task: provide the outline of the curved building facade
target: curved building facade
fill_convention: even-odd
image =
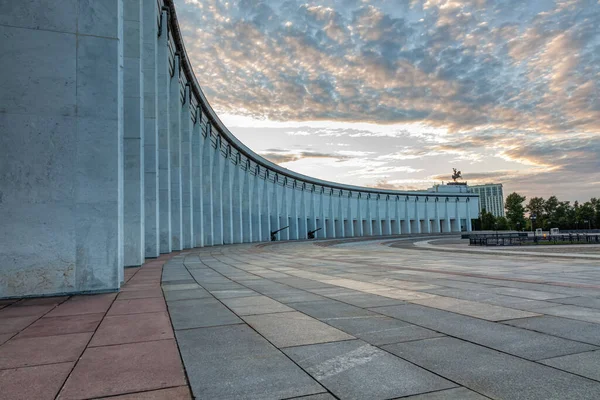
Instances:
[[[471,231],[471,219],[478,215],[478,196],[458,190],[411,192],[385,190],[328,182],[293,172],[264,159],[242,144],[222,123],[206,99],[194,75],[179,29],[173,0],[107,0],[102,2],[78,1],[22,0],[0,20],[1,40],[5,51],[0,56],[2,91],[0,95],[0,253],[0,297],[118,290],[123,279],[123,267],[142,265],[144,259],[187,248],[263,241],[307,239],[312,231],[317,238]]]

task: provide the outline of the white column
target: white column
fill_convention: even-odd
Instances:
[[[253,241],[253,227],[254,197],[252,191],[252,186],[254,178],[251,173],[251,168],[250,161],[247,161],[245,170],[242,175],[243,179],[242,192],[242,199],[241,203],[242,211],[242,242],[248,243]]]
[[[252,182],[253,182],[251,186],[253,199],[252,206],[251,224],[252,230],[252,237],[253,241],[263,241],[264,237],[262,228],[262,224],[261,209],[262,203],[260,189],[261,183],[259,175],[260,170],[258,164],[255,167],[255,173],[252,178]]]
[[[472,231],[471,217],[470,210],[470,198],[466,198],[466,204],[465,202],[466,208],[466,230],[470,232],[471,231]]]
[[[193,121],[190,114],[191,96],[189,84],[184,87],[184,102],[180,108],[181,140],[181,176],[182,182],[181,186],[182,194],[182,248],[191,248],[195,247],[194,230],[194,225],[192,179],[192,139]]]
[[[270,241],[270,232],[272,231],[271,220],[270,200],[269,191],[269,172],[267,169],[265,172],[265,177],[263,183],[261,213],[262,237],[263,241]]]
[[[383,233],[387,235],[392,235],[391,219],[389,205],[390,200],[390,196],[386,195],[385,205],[386,223],[386,232]]]
[[[289,216],[287,202],[287,194],[288,190],[287,183],[287,177],[283,180],[283,185],[281,188],[282,195],[281,198],[279,210],[280,210],[279,215],[279,229],[284,227],[289,226]],[[278,238],[281,240],[289,240],[290,227],[278,233]]]
[[[179,55],[176,54],[174,60],[174,70],[173,75],[170,81],[169,112],[170,132],[170,148],[171,180],[171,228],[172,250],[183,250],[182,236],[183,234],[182,225],[182,214],[181,149],[181,134],[180,130],[181,105],[180,65]]]
[[[211,125],[202,121],[205,138],[203,139],[202,158],[202,180],[203,196],[202,200],[203,204],[203,219],[204,241],[204,246],[210,246],[214,245],[214,234],[213,199],[214,195],[213,190],[213,160],[214,152],[211,137]]]
[[[339,232],[335,232],[338,237],[345,237],[346,235],[344,223],[344,215],[343,196],[343,192],[341,189],[339,192],[338,204],[338,208],[337,212],[339,223]]]
[[[448,204],[450,199],[447,196],[445,199],[445,222],[444,220],[445,227],[444,231],[446,232],[450,232],[452,231],[451,224],[450,216],[449,212],[449,208]]]
[[[407,234],[411,234],[412,231],[410,214],[409,213],[409,205],[408,207],[409,202],[409,198],[407,195],[404,200],[404,208],[405,220],[406,232],[402,232]]]
[[[241,179],[242,169],[240,164],[241,160],[238,152],[236,159],[236,164],[232,166],[233,177],[232,190],[232,221],[233,227],[232,229],[233,243],[243,243],[243,228],[242,205],[242,181]]]
[[[364,235],[363,230],[362,209],[362,205],[361,198],[362,200],[362,195],[359,191],[357,194],[356,206],[357,208],[356,214],[357,224],[357,230],[354,235],[361,237]]]
[[[320,221],[320,225],[319,228],[323,228],[322,229],[318,231],[318,238],[324,238],[328,237],[327,226],[325,218],[324,205],[325,198],[324,197],[324,189],[322,186],[319,196],[319,211],[318,213]]]
[[[233,212],[232,179],[233,167],[231,157],[231,148],[228,146],[226,150],[226,155],[223,161],[222,190],[223,195],[222,199],[223,209],[223,244],[233,244]]]
[[[328,217],[329,223],[327,229],[327,237],[330,238],[336,238],[337,233],[335,229],[335,216],[333,204],[333,191],[331,188],[329,191],[328,212],[327,212],[329,219]]]
[[[455,203],[455,208],[456,228],[456,232],[461,232],[461,218],[459,206],[460,206],[460,201],[458,197],[457,196]]]
[[[347,212],[348,228],[349,229],[345,232],[347,237],[354,237],[355,235],[354,224],[354,215],[352,211],[352,192],[349,192],[348,195],[346,208]]]
[[[158,60],[158,43],[161,39],[157,40],[158,30],[157,17],[159,12],[155,3],[143,7],[143,65],[144,117],[144,193],[145,202],[144,207],[145,218],[144,229],[145,257],[150,258],[158,257],[160,253],[159,230],[159,199],[158,136],[158,101],[157,92],[158,76],[157,72]]]
[[[124,166],[124,241],[124,266],[138,266],[144,263],[145,258],[144,207],[145,203],[144,194],[144,177],[143,120],[144,116],[143,109],[143,74],[142,65],[143,51],[142,40],[143,36],[142,11],[142,0],[123,0],[124,58],[123,80],[124,116],[123,124],[124,132],[123,146]]]
[[[308,222],[309,214],[306,207],[306,197],[307,193],[305,189],[306,189],[306,184],[305,186],[304,182],[299,193],[300,199],[300,205],[299,218],[300,218],[298,230],[298,239],[306,239],[308,231]]]
[[[221,151],[221,140],[219,135],[216,142],[216,147],[213,152],[212,190],[213,222],[213,245],[221,245],[224,243],[223,238],[223,227],[224,223],[223,218],[223,177],[221,171],[221,163],[223,159]]]
[[[427,196],[426,195],[424,200],[425,215],[424,219],[425,225],[425,233],[431,233],[431,225],[429,217],[429,197]]]
[[[373,236],[372,222],[371,203],[371,193],[367,194],[366,203],[366,208],[367,228],[367,232],[364,232],[365,236]]]
[[[291,223],[290,221],[289,235],[289,239],[294,240],[298,240],[298,234],[299,230],[297,206],[297,198],[296,200],[298,190],[296,186],[296,182],[294,179],[291,191],[290,217]]]
[[[316,217],[317,213],[315,207],[315,197],[316,199],[315,190],[315,186],[313,185],[310,192],[309,203],[309,219],[308,230],[313,231],[319,228],[317,225],[316,221]],[[315,237],[320,237],[318,231],[315,235]]]
[[[169,65],[170,54],[168,46],[168,13],[165,11],[161,11],[161,31],[158,39],[157,52],[157,77],[158,81],[157,88],[157,106],[159,161],[159,218],[160,240],[160,253],[170,253],[172,249],[171,222],[171,180],[170,127],[169,114],[170,92],[169,88],[170,80],[170,63]]]
[[[441,231],[440,219],[439,210],[439,197],[435,197],[435,232],[438,233]]]
[[[395,214],[396,228],[393,233],[394,234],[401,234],[402,232],[399,204],[400,200],[399,196],[395,196]]]
[[[202,113],[198,107],[196,110],[196,121],[193,127],[192,134],[192,191],[194,226],[194,247],[204,247],[204,216],[203,209],[204,205],[203,176],[203,166],[202,159],[204,139],[203,132]]]
[[[421,233],[420,216],[419,198],[417,195],[415,198],[415,211],[416,227],[417,229],[415,233]]]

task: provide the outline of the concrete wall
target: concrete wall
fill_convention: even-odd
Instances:
[[[197,83],[185,52],[172,1],[116,0],[25,0],[2,3],[0,70],[0,238],[0,297],[118,290],[125,266],[141,265],[145,258],[185,248],[270,240],[273,231],[290,226],[275,235],[278,240],[306,239],[309,232],[318,229],[317,238],[470,231],[470,219],[478,214],[477,195],[438,188],[436,192],[400,192],[337,184],[291,172],[263,159],[237,140],[214,113]]]
[[[123,6],[121,0],[89,1],[66,0],[62,1],[21,0],[17,2],[3,2],[0,18],[0,35],[2,46],[0,56],[0,201],[0,297],[118,289],[123,273]]]

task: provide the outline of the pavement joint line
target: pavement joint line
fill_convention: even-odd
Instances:
[[[183,387],[187,387],[189,391],[189,386],[181,385],[174,385],[176,386],[172,386],[164,387],[159,389],[155,389],[136,391],[128,392],[119,394],[115,394],[101,397],[100,398],[96,397],[87,397],[80,399],[83,400],[98,400],[114,398],[119,397],[126,395],[129,395],[141,393],[141,394],[146,393],[151,393],[157,391],[162,391],[162,390],[178,388]]]

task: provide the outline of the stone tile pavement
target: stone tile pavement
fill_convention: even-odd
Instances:
[[[111,397],[109,399],[192,399],[189,390],[160,285],[162,265],[171,255],[147,262],[140,268],[126,269],[126,283],[120,293],[13,300],[0,300],[0,398],[4,400],[86,399]]]

